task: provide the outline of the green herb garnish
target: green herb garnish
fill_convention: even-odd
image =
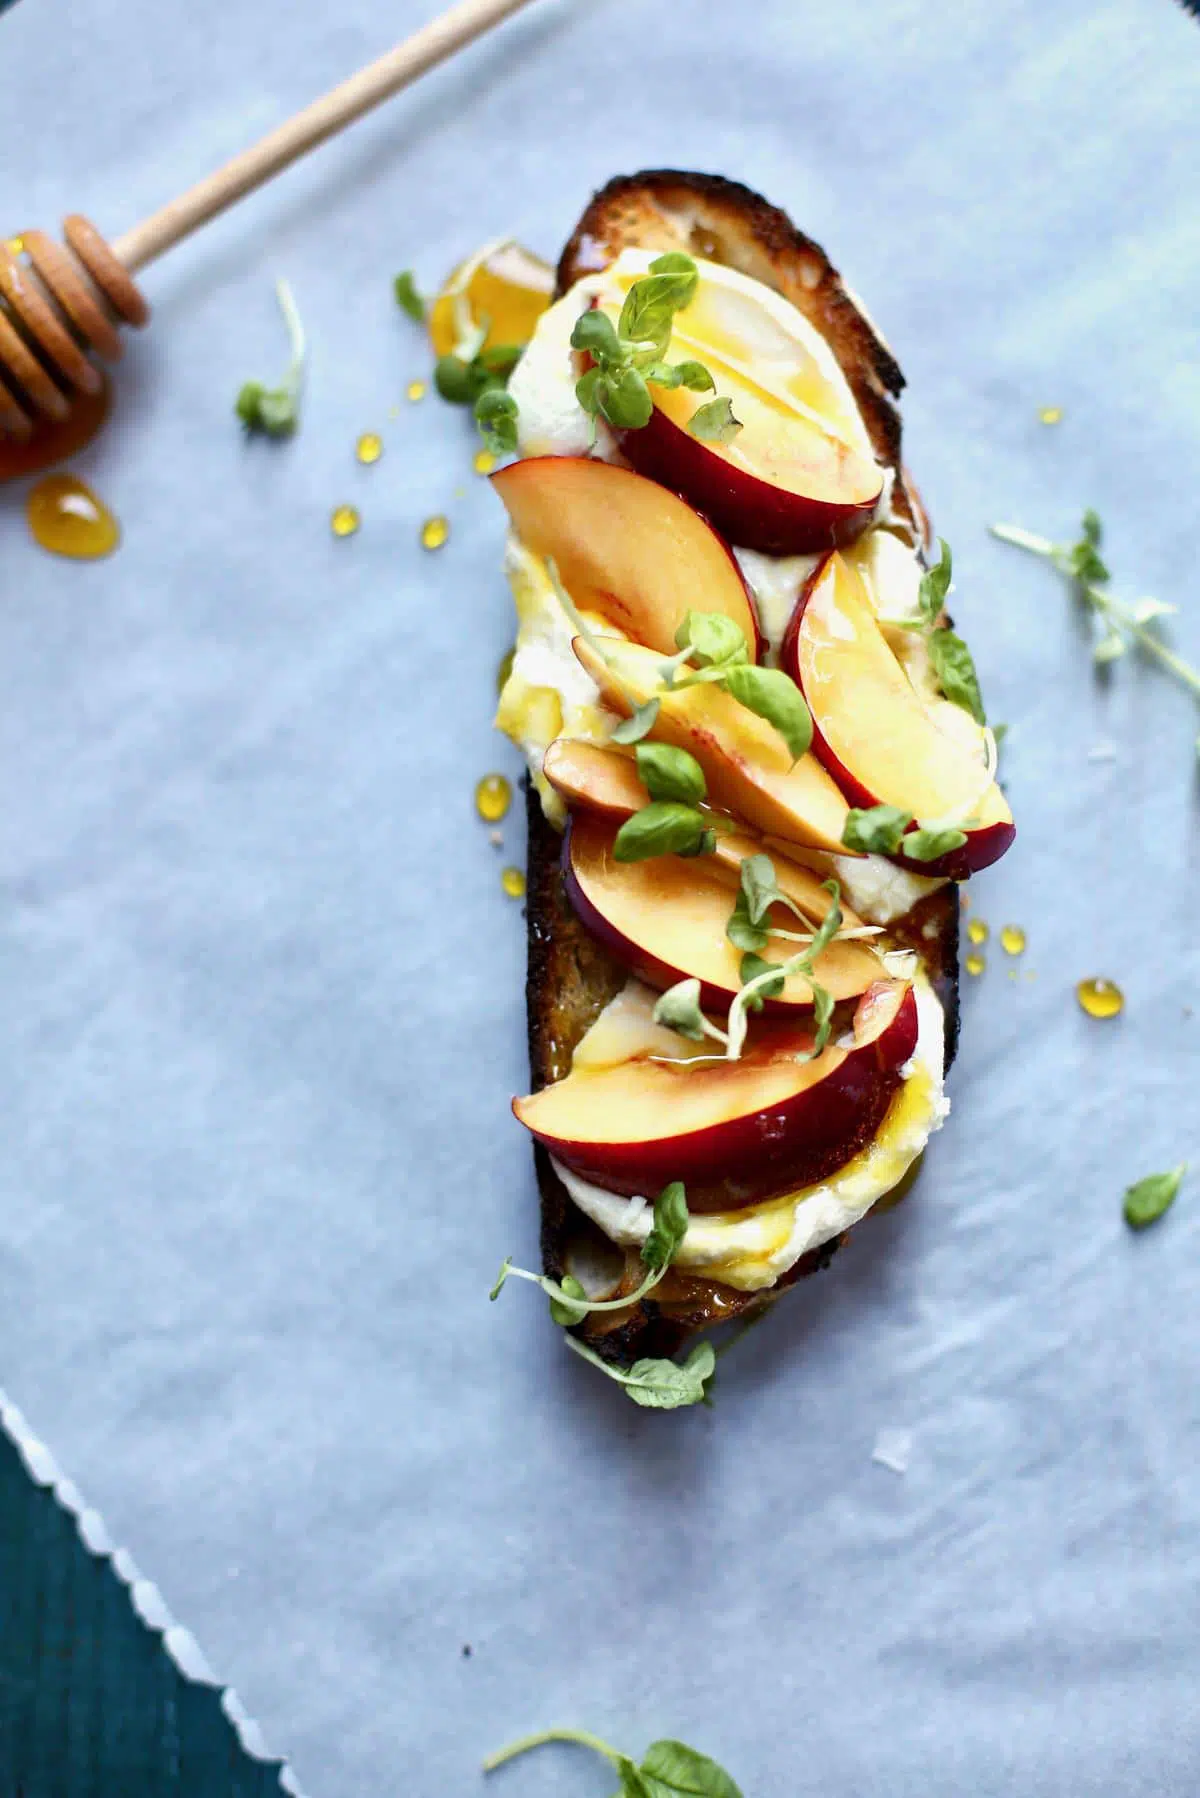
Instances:
[[[639,779],[650,795],[652,801],[671,801],[696,807],[708,797],[704,773],[699,763],[688,751],[667,744],[639,742],[635,753]]]
[[[538,1285],[549,1298],[552,1321],[569,1329],[591,1314],[617,1312],[640,1303],[659,1284],[681,1248],[689,1224],[685,1190],[682,1182],[671,1182],[655,1200],[652,1225],[640,1254],[646,1273],[640,1285],[630,1293],[611,1300],[590,1300],[579,1280],[568,1274],[560,1282],[515,1266],[506,1258],[489,1296],[494,1301],[510,1276]],[[706,1342],[697,1346],[682,1364],[666,1359],[642,1359],[626,1370],[612,1365],[575,1337],[567,1336],[569,1346],[619,1384],[633,1401],[647,1408],[672,1409],[702,1401],[706,1398],[705,1385],[715,1366],[714,1351]]]
[[[551,1743],[568,1743],[585,1747],[606,1759],[618,1775],[620,1786],[615,1798],[742,1798],[741,1791],[730,1775],[714,1761],[678,1740],[665,1739],[652,1743],[639,1764],[596,1736],[584,1731],[566,1728],[543,1731],[523,1738],[489,1756],[483,1763],[483,1770],[489,1773],[522,1754]],[[701,1352],[695,1349],[690,1361]]]
[[[692,857],[711,853],[715,847],[718,820],[689,804],[655,801],[627,818],[617,832],[612,851],[615,861],[636,862],[670,854]]]
[[[516,453],[518,446],[517,422],[518,412],[516,401],[501,386],[484,389],[474,403],[474,414],[480,434],[488,450],[497,457]]]
[[[242,385],[235,403],[235,411],[248,433],[258,432],[276,439],[292,435],[299,424],[299,404],[306,348],[304,329],[289,284],[281,278],[276,284],[276,295],[288,334],[291,354],[285,376],[276,388],[268,388],[262,382],[250,381]]]
[[[1047,560],[1070,581],[1077,599],[1087,607],[1098,628],[1092,657],[1099,666],[1118,660],[1133,644],[1157,660],[1195,695],[1200,696],[1200,672],[1162,642],[1154,627],[1159,620],[1177,611],[1174,606],[1147,596],[1131,602],[1120,601],[1109,592],[1110,572],[1101,556],[1102,526],[1098,514],[1090,508],[1082,516],[1080,537],[1072,544],[1058,544],[1019,527],[1003,524],[990,526],[992,536]],[[1196,746],[1200,753],[1200,737]]]
[[[593,422],[599,416],[618,429],[641,429],[649,422],[653,409],[650,386],[711,392],[715,384],[709,371],[694,358],[672,365],[665,362],[676,313],[690,305],[700,276],[693,259],[681,252],[671,252],[650,263],[648,274],[630,287],[616,326],[606,312],[594,307],[580,315],[571,334],[571,346],[590,358],[591,365],[575,384],[578,402]],[[697,409],[687,428],[701,440],[727,442],[742,427],[732,416],[731,402],[724,398]]]
[[[977,673],[971,652],[963,639],[941,621],[952,578],[952,558],[949,545],[939,537],[939,561],[922,575],[918,599],[919,618],[906,622],[906,627],[925,635],[930,661],[945,696],[970,714],[982,728],[987,722]]]
[[[415,279],[411,270],[406,270],[395,275],[393,283],[393,291],[396,302],[405,313],[415,322],[419,324],[424,322],[427,310],[426,303],[416,288]]]
[[[912,814],[890,805],[882,804],[866,809],[850,808],[841,838],[844,846],[852,850],[889,855],[899,853],[918,862],[931,862],[963,846],[967,839],[966,832],[954,824],[934,824],[910,830],[915,821]]]
[[[1126,1223],[1134,1230],[1144,1229],[1158,1220],[1173,1204],[1187,1169],[1186,1164],[1181,1164],[1168,1172],[1147,1176],[1127,1189],[1123,1202],[1123,1213]]]
[[[748,1012],[761,1010],[764,999],[779,995],[789,977],[801,974],[811,988],[816,1029],[813,1046],[801,1060],[819,1055],[829,1040],[835,1000],[815,977],[814,964],[841,929],[840,889],[836,880],[822,883],[832,901],[818,926],[779,887],[773,863],[767,855],[759,854],[742,861],[739,893],[725,931],[733,946],[744,951],[739,970],[742,983],[729,1008],[725,1030],[706,1017],[700,1005],[701,983],[697,978],[684,979],[662,993],[654,1008],[654,1021],[695,1042],[707,1037],[722,1044],[726,1059],[738,1059],[745,1043]],[[803,943],[804,947],[783,961],[769,962],[758,953],[772,939]],[[801,932],[785,930],[769,922],[769,911],[775,905],[790,910],[806,928]]]

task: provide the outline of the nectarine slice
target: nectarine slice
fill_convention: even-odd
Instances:
[[[994,781],[986,782],[982,765],[956,737],[939,728],[935,713],[916,691],[886,640],[857,568],[835,552],[815,571],[802,595],[783,642],[782,663],[803,690],[814,722],[813,751],[855,806],[893,805],[913,814],[922,824],[954,819],[967,833],[967,844],[935,863],[911,863],[916,871],[962,878],[1000,858],[1016,834],[1006,800]]]
[[[794,1059],[811,1048],[812,1035],[790,1023],[759,1022],[752,1045],[740,1060],[669,1062],[641,1059],[577,1073],[513,1103],[514,1114],[551,1153],[579,1176],[620,1194],[651,1196],[670,1180],[685,1181],[690,1209],[724,1210],[823,1179],[849,1159],[876,1129],[917,1041],[917,1009],[911,985],[887,980],[872,987],[859,1002],[851,1045],[830,1046],[810,1062]]]
[[[783,306],[775,295],[735,271],[705,262],[692,303],[675,317],[669,360],[700,360],[715,380],[715,398],[728,398],[742,429],[728,442],[703,442],[688,429],[696,410],[712,401],[714,394],[650,386],[655,409],[646,427],[616,432],[624,454],[636,469],[684,495],[734,543],[770,554],[808,553],[848,542],[870,522],[884,478],[849,389],[823,339],[798,311]],[[632,266],[617,272],[619,285],[626,288],[637,275]]]
[[[668,856],[632,863],[616,861],[612,854],[617,824],[587,811],[572,815],[563,852],[568,898],[587,929],[646,983],[663,989],[691,976],[701,980],[701,1005],[715,1011],[726,1010],[740,986],[740,956],[725,931],[738,892],[732,872],[712,866],[711,859]],[[879,958],[861,941],[836,938],[816,963],[817,979],[839,1001],[858,997],[884,975]],[[811,985],[800,975],[789,978],[782,994],[764,1001],[765,1012],[794,1013],[797,1008],[812,1008]],[[808,914],[816,923],[823,919],[831,900],[815,880]],[[787,940],[769,943],[762,953],[767,960],[782,961],[800,946]],[[784,930],[801,931],[801,921],[785,908],[776,907],[769,922]]]
[[[834,782],[811,753],[794,762],[778,731],[714,684],[662,690],[661,659],[652,650],[614,640],[605,643],[603,657],[578,637],[574,644],[576,656],[598,684],[607,705],[627,715],[656,696],[661,700],[653,737],[688,750],[702,764],[712,804],[737,815],[758,830],[788,841],[844,855],[841,840],[848,809]]]
[[[711,526],[677,495],[631,471],[588,458],[548,456],[518,461],[491,476],[521,542],[537,554],[555,562],[562,582],[581,611],[598,613],[635,641],[671,655],[676,651],[675,633],[689,609],[724,613],[743,631],[750,655],[758,655],[758,625],[744,579],[729,549]]]

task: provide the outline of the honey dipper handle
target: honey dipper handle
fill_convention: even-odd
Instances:
[[[245,195],[488,30],[527,4],[529,0],[461,0],[454,6],[365,69],[352,76],[115,241],[111,247],[126,270],[136,272]]]

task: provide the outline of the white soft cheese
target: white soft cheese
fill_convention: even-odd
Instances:
[[[735,1212],[692,1217],[674,1264],[684,1272],[701,1272],[743,1292],[772,1287],[802,1256],[855,1224],[902,1180],[950,1111],[943,1089],[944,1019],[942,1008],[926,978],[917,971],[915,981],[919,1026],[917,1048],[903,1071],[903,1082],[872,1142],[826,1182]],[[645,1197],[625,1198],[587,1182],[555,1162],[556,1171],[574,1202],[614,1244],[641,1247],[653,1223],[652,1201]],[[902,954],[888,956],[889,971],[913,976],[916,958]]]
[[[766,662],[777,665],[784,634],[805,583],[823,558],[822,553],[779,557],[740,547],[734,547],[733,554],[751,591],[760,629],[767,644]]]

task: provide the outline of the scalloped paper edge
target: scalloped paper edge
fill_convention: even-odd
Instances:
[[[0,1425],[13,1442],[31,1479],[40,1487],[50,1490],[58,1505],[74,1519],[78,1535],[89,1555],[108,1560],[127,1591],[137,1616],[158,1637],[180,1674],[192,1684],[207,1686],[219,1692],[221,1708],[233,1728],[244,1752],[255,1761],[275,1763],[277,1758],[268,1752],[262,1731],[246,1709],[234,1688],[221,1683],[191,1632],[176,1621],[155,1584],[141,1573],[129,1551],[114,1544],[99,1512],[86,1504],[77,1486],[63,1474],[49,1449],[30,1427],[22,1412],[0,1387]],[[290,1798],[307,1798],[287,1762],[278,1762],[279,1790]]]

